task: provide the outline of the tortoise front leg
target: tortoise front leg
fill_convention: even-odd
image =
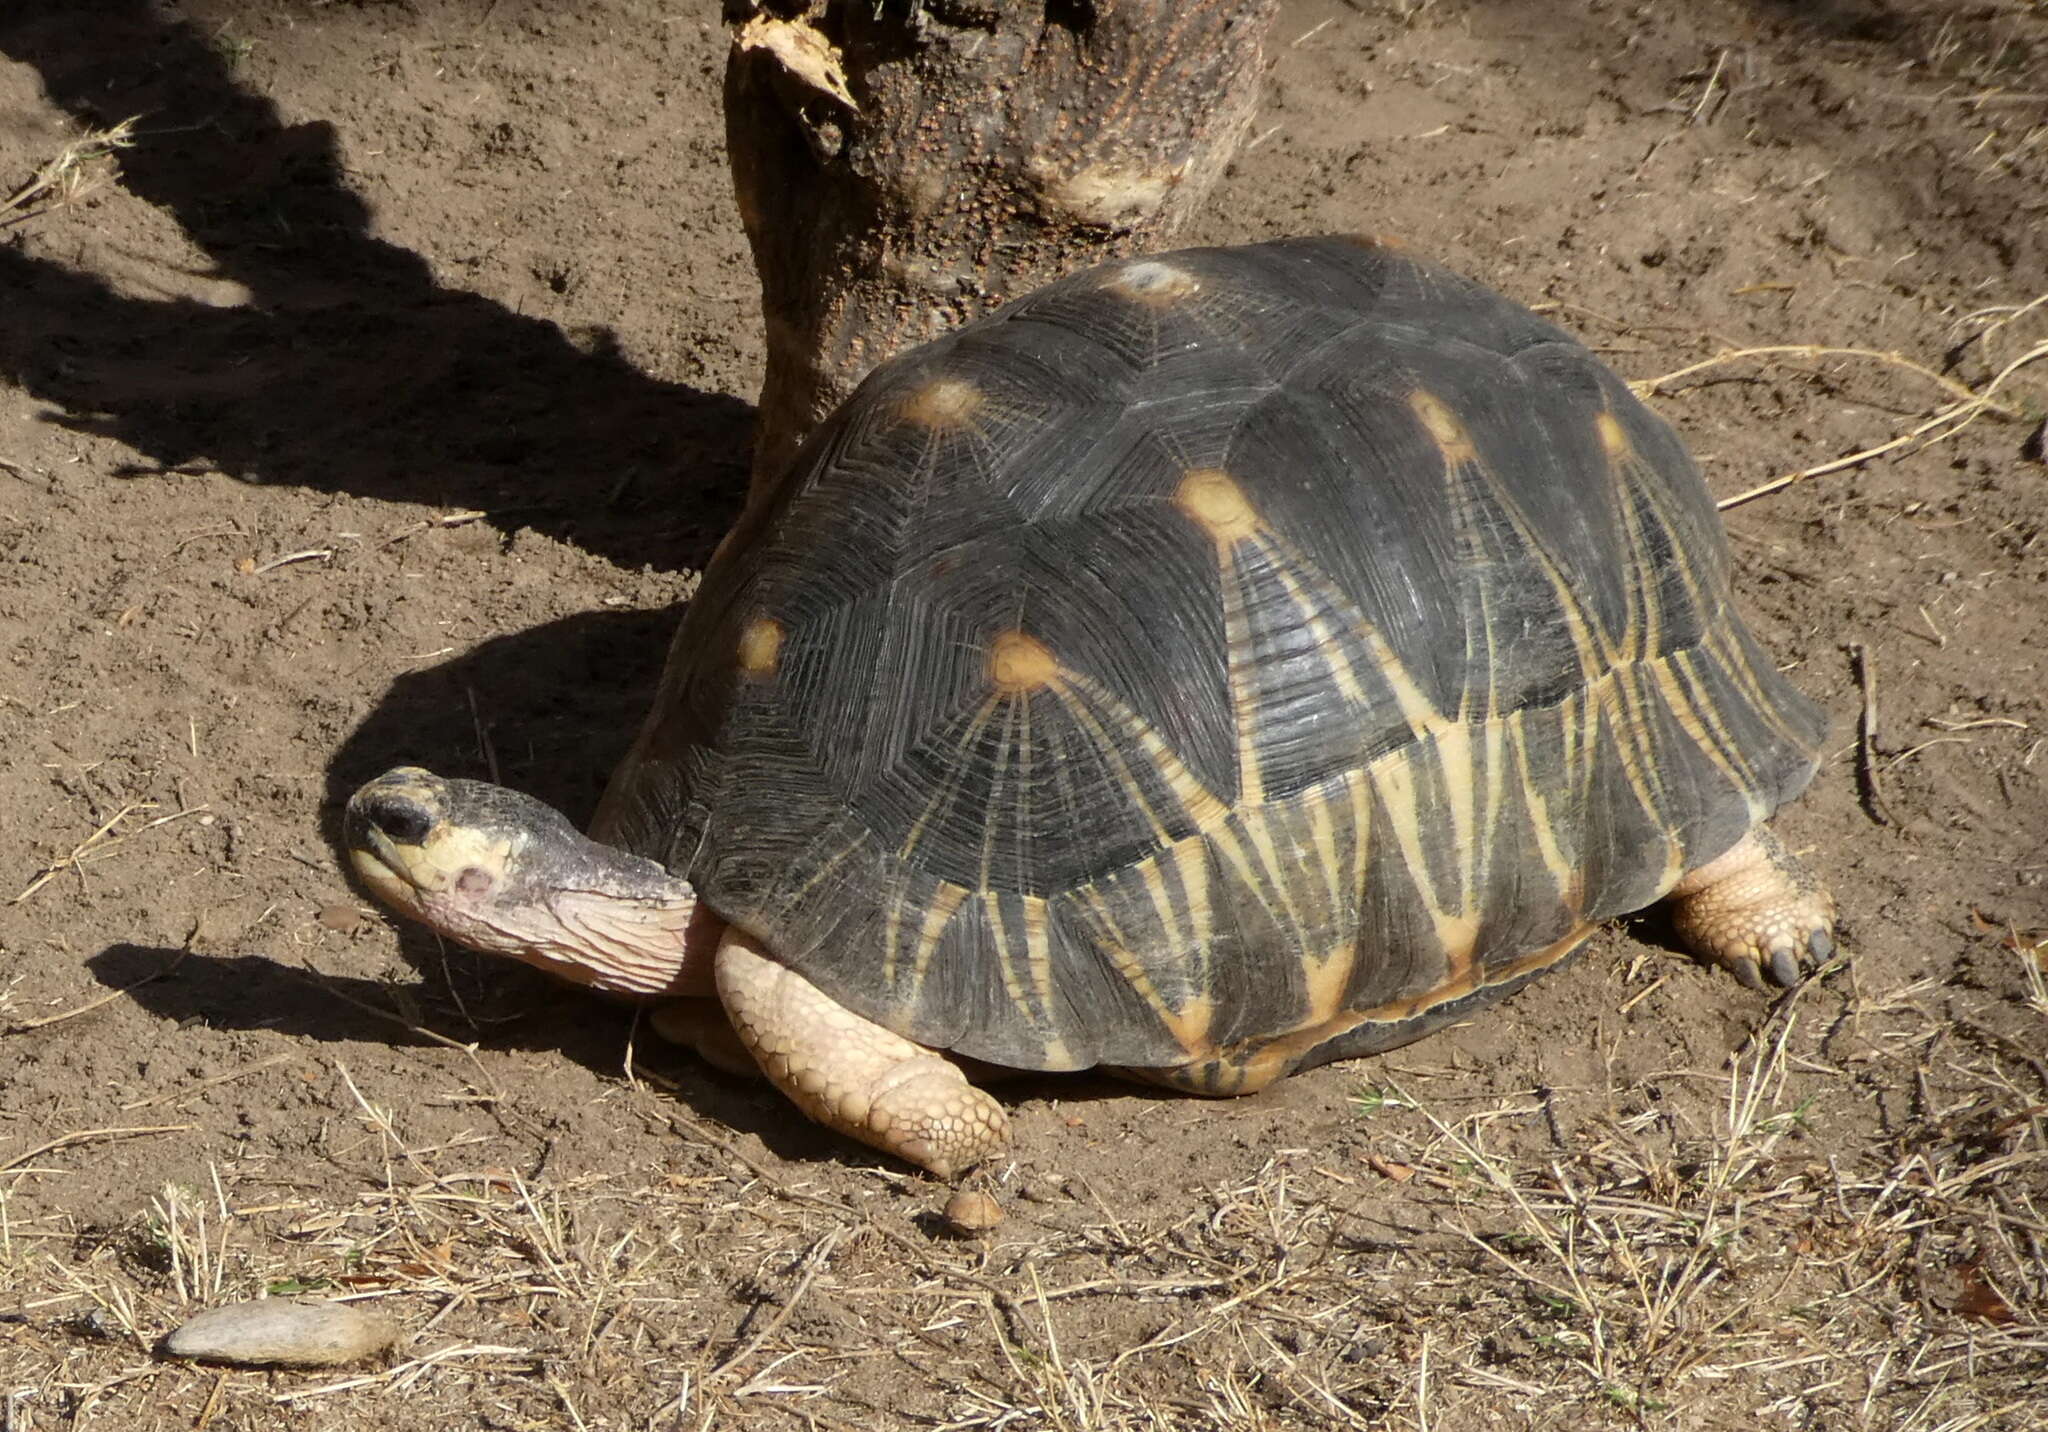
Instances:
[[[1728,852],[1682,878],[1667,896],[1678,935],[1697,953],[1722,966],[1749,988],[1765,989],[1764,975],[1788,988],[1833,951],[1834,902],[1815,877],[1787,851],[1768,827],[1760,826]]]
[[[939,1053],[901,1037],[849,1011],[772,956],[751,936],[729,927],[714,959],[717,987],[736,1034],[770,1080],[815,1121],[949,1180],[1008,1146],[1008,1120],[1000,1104],[968,1082],[958,1066]]]

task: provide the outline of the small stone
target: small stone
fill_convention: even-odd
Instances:
[[[351,934],[361,929],[367,922],[365,915],[358,909],[348,904],[330,904],[322,907],[316,917],[319,924],[328,930],[343,934]]]
[[[355,1362],[383,1352],[395,1342],[399,1329],[389,1320],[349,1304],[272,1298],[209,1309],[162,1338],[158,1351],[172,1357],[249,1366],[268,1365],[330,1367]]]
[[[992,1196],[982,1191],[965,1189],[954,1192],[944,1207],[942,1217],[948,1231],[965,1236],[983,1236],[1000,1224],[1004,1216],[1002,1207]]]

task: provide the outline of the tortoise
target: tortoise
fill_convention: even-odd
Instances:
[[[680,625],[652,711],[583,836],[550,807],[503,788],[402,767],[361,788],[344,819],[353,865],[378,896],[454,938],[609,992],[685,1000],[669,1023],[722,1063],[749,1058],[811,1118],[949,1179],[1006,1147],[1007,1116],[961,1067],[1046,1071],[1099,1068],[1195,1094],[1246,1094],[1294,1070],[1395,1047],[1504,998],[1564,961],[1601,922],[1666,900],[1680,939],[1752,988],[1793,984],[1833,951],[1831,899],[1764,824],[1814,773],[1824,715],[1781,676],[1732,608],[1730,552],[1709,492],[1676,435],[1573,337],[1506,298],[1392,245],[1358,238],[1298,238],[1119,260],[1070,276],[879,366],[805,444],[777,489],[752,504],[715,554]]]

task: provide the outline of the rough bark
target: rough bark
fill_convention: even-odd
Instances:
[[[1274,0],[788,0],[740,6],[725,86],[727,133],[738,204],[761,278],[767,358],[754,469],[755,495],[771,486],[804,436],[880,361],[1070,270],[1110,256],[1166,247],[1219,176],[1251,121]]]

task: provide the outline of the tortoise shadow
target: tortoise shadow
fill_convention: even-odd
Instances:
[[[175,1026],[201,1023],[218,1031],[260,1030],[322,1044],[377,1044],[423,1051],[449,1041],[494,1052],[560,1054],[603,1081],[620,1079],[629,1039],[635,1069],[660,1081],[662,1094],[691,1115],[735,1131],[754,1132],[776,1157],[792,1162],[848,1160],[850,1145],[806,1120],[772,1087],[719,1072],[688,1051],[666,1044],[642,1022],[636,1031],[634,1007],[580,991],[566,999],[560,983],[512,962],[452,950],[446,963],[420,946],[432,937],[402,931],[406,952],[416,966],[436,972],[409,986],[300,969],[267,955],[218,956],[131,943],[112,944],[84,962],[95,978],[111,989],[123,989],[139,1008]],[[462,967],[471,959],[488,965],[474,972]]]
[[[330,849],[339,842],[341,810],[355,787],[395,765],[423,765],[446,776],[493,780],[532,794],[583,826],[648,708],[677,619],[676,611],[588,611],[483,641],[451,659],[397,675],[361,723],[344,737],[328,759],[320,823]]]

